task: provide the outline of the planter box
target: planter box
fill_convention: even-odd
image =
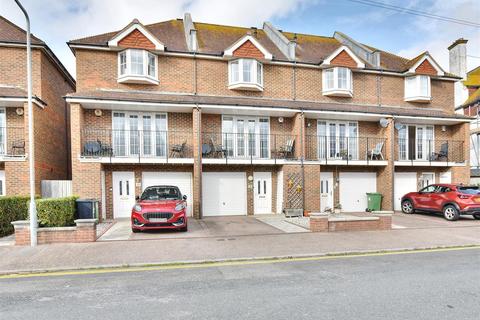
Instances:
[[[286,208],[285,211],[285,216],[288,217],[299,217],[303,216],[303,214],[304,210],[300,208],[301,209]]]

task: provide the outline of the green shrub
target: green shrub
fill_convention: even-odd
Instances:
[[[7,197],[0,197],[0,237],[2,237],[13,233],[14,228],[11,222],[19,220],[24,220],[28,219],[29,197],[25,196],[11,196]]]
[[[74,219],[76,208],[76,203],[77,197],[70,197],[63,198],[43,199],[39,199],[36,201],[37,207],[37,211],[38,221],[40,226],[47,227],[59,227],[70,226],[74,225]]]

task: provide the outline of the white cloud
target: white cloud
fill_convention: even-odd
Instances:
[[[74,75],[75,71],[75,62],[74,57],[65,43],[66,41],[83,37],[121,29],[134,18],[138,18],[141,22],[147,24],[175,18],[181,18],[185,12],[191,12],[194,21],[210,22],[235,25],[255,26],[261,25],[263,21],[275,18],[282,18],[316,0],[249,0],[237,1],[215,0],[110,0],[41,0],[24,0],[22,2],[30,14],[32,28],[32,32],[46,42],[65,65]],[[23,27],[24,19],[20,11],[16,6],[13,0],[0,0],[0,14]]]
[[[480,57],[480,29],[463,25],[421,17],[414,17],[414,24],[409,24],[404,27],[406,32],[416,33],[418,41],[412,42],[410,46],[398,52],[399,55],[411,58],[426,50],[430,53],[443,68],[448,71],[448,47],[455,40],[459,38],[464,38],[470,40],[467,44],[467,55]],[[480,7],[477,0],[462,0],[456,1],[434,0],[428,10],[428,12],[439,15],[476,22],[480,22]],[[468,70],[472,69],[480,64],[480,59],[471,57],[467,57]]]

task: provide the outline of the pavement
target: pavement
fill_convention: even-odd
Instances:
[[[229,264],[217,263],[192,267],[178,266],[141,270],[123,269],[116,272],[104,273],[100,270],[92,270],[87,274],[45,274],[41,276],[14,277],[0,280],[0,318],[11,319],[113,319],[251,319],[346,319],[367,320],[386,319],[393,320],[416,319],[429,320],[448,319],[477,320],[480,313],[479,295],[480,274],[474,270],[480,263],[480,249],[469,249],[428,252],[416,251],[408,253],[334,257],[327,257],[315,259],[292,259],[283,261],[251,262]]]
[[[217,261],[237,259],[254,259],[270,257],[311,256],[350,252],[387,251],[393,250],[480,245],[480,222],[467,218],[454,222],[445,221],[442,217],[426,215],[412,215],[394,214],[395,229],[388,231],[371,231],[320,233],[290,233],[284,232],[252,217],[230,219],[209,218],[207,231],[200,228],[198,236],[192,237],[189,232],[140,234],[141,238],[125,241],[100,241],[92,243],[81,243],[41,245],[35,248],[29,247],[0,246],[0,274],[8,273],[120,266],[128,266],[185,262]]]

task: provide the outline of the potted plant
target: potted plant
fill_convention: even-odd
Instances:
[[[337,203],[334,207],[334,213],[336,214],[341,213],[341,211],[342,207],[340,203]]]

